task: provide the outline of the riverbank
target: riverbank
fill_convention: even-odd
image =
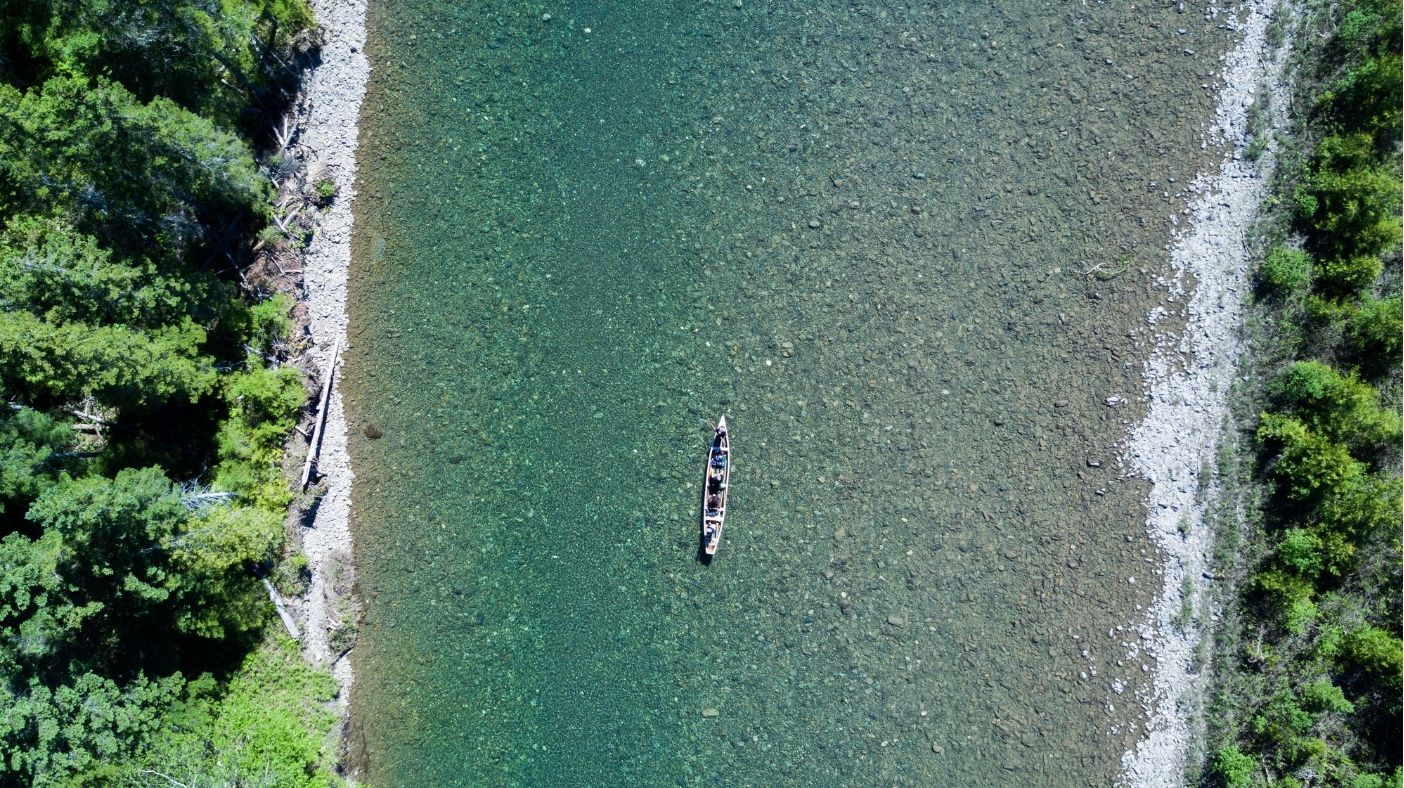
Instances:
[[[1281,75],[1289,46],[1271,47],[1268,29],[1278,4],[1270,0],[1246,5],[1240,18],[1230,20],[1242,33],[1242,43],[1225,57],[1220,75],[1223,85],[1207,144],[1225,146],[1227,156],[1216,173],[1203,174],[1190,188],[1193,199],[1184,214],[1191,220],[1172,246],[1169,287],[1174,300],[1185,304],[1177,316],[1186,322],[1182,330],[1163,336],[1145,366],[1147,417],[1132,430],[1122,461],[1127,472],[1152,482],[1146,502],[1148,532],[1164,556],[1161,592],[1138,628],[1139,640],[1124,643],[1135,661],[1154,660],[1153,684],[1139,696],[1148,717],[1145,736],[1123,759],[1122,783],[1139,786],[1181,785],[1201,721],[1205,661],[1199,647],[1214,618],[1207,586],[1213,549],[1213,530],[1205,516],[1215,505],[1218,486],[1214,462],[1228,417],[1228,401],[1241,349],[1239,331],[1249,290],[1250,228],[1268,189],[1275,163],[1276,145],[1271,142],[1256,160],[1248,154],[1250,110],[1263,90],[1275,124],[1281,124],[1290,100]],[[1152,327],[1170,315],[1158,309],[1147,317]]]
[[[306,73],[295,116],[298,143],[310,177],[317,181],[332,179],[337,193],[322,216],[304,258],[305,301],[313,346],[310,352],[319,369],[326,371],[334,345],[346,346],[346,295],[352,233],[359,112],[370,68],[364,52],[366,0],[310,0],[322,38],[319,63]],[[352,596],[352,545],[349,524],[352,471],[347,450],[347,431],[339,382],[334,377],[318,461],[320,492],[308,527],[301,528],[301,545],[312,577],[301,611],[304,656],[315,664],[330,666],[339,687],[335,708],[340,718],[339,731],[344,731],[352,673],[348,652],[354,638],[356,610]]]

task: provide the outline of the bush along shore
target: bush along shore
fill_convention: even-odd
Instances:
[[[1210,786],[1400,786],[1401,772],[1400,198],[1401,76],[1399,5],[1381,0],[1353,0],[1335,5],[1314,0],[1296,8],[1289,23],[1297,26],[1292,126],[1282,140],[1276,183],[1263,215],[1263,252],[1246,330],[1250,347],[1241,401],[1253,404],[1236,419],[1248,427],[1220,460],[1220,474],[1230,488],[1220,525],[1220,569],[1233,589],[1218,630],[1213,686],[1208,708],[1209,750],[1199,781]]]
[[[311,12],[303,0],[163,0],[147,4],[92,0],[0,0],[0,579],[0,785],[336,785],[334,679],[304,662],[274,613],[271,588],[296,596],[307,584],[306,560],[294,551],[289,513],[303,438],[293,438],[299,421],[310,423],[311,381],[321,377],[309,362],[305,309],[299,302],[301,252],[321,210],[338,197],[334,179],[304,170],[287,151],[292,129],[284,120],[317,47]]]

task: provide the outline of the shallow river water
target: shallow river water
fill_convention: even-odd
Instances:
[[[366,617],[355,659],[353,749],[371,785],[1109,785],[1136,733],[1135,689],[1145,672],[1107,632],[1132,623],[1158,586],[1139,482],[1119,479],[1116,445],[1138,410],[1146,312],[1163,296],[1154,283],[1183,200],[1174,196],[1217,151],[1200,149],[1200,130],[1212,110],[1216,60],[1233,36],[1198,3],[882,3],[736,2],[462,3],[374,0],[370,17],[372,77],[363,115],[347,392],[356,478],[353,524]],[[714,563],[697,561],[699,487],[710,421],[725,413],[732,428],[735,459],[727,530]]]

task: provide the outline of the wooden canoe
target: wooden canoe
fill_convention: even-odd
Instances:
[[[710,556],[715,555],[720,541],[725,520],[731,463],[728,428],[724,414],[716,425],[704,472],[704,483],[702,499],[702,544],[705,555]]]

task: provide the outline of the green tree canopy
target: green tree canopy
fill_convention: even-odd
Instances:
[[[0,86],[0,212],[68,217],[114,250],[130,253],[153,249],[178,252],[203,237],[202,223],[264,214],[270,185],[259,174],[246,142],[160,96],[144,104],[119,84],[107,80],[63,76],[23,92]]]
[[[23,309],[54,323],[73,321],[94,324],[154,328],[176,322],[191,312],[207,294],[188,278],[160,273],[148,260],[117,260],[91,236],[79,232],[62,220],[46,220],[29,217],[12,221],[0,236],[0,309]]]
[[[1297,361],[1289,367],[1278,382],[1278,390],[1284,401],[1294,409],[1294,415],[1303,421],[1314,431],[1328,438],[1361,449],[1379,444],[1394,445],[1400,441],[1400,416],[1391,409],[1381,408],[1378,391],[1349,372],[1343,373],[1320,360]]]

